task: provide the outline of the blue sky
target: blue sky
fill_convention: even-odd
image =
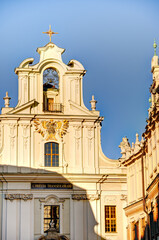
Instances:
[[[7,90],[11,99],[11,106],[13,107],[17,105],[18,84],[17,77],[14,72],[14,68],[18,66],[26,58],[33,57],[37,63],[39,55],[36,52],[37,47],[41,47],[48,43],[49,38],[41,32],[48,30],[50,24],[52,25],[52,29],[60,34],[53,37],[53,42],[60,47],[65,48],[66,52],[63,55],[63,62],[68,63],[70,59],[75,59],[81,62],[87,71],[83,81],[84,91],[84,103],[90,109],[90,101],[93,93],[97,102],[97,109],[105,119],[102,128],[102,148],[107,157],[114,158],[120,158],[120,150],[118,146],[124,136],[128,137],[130,142],[135,141],[135,135],[137,131],[141,135],[144,131],[148,115],[149,101],[149,88],[152,82],[151,69],[151,59],[153,55],[153,42],[155,37],[159,45],[159,2],[154,0],[149,1],[145,0],[93,0],[44,0],[30,0],[26,1],[22,0],[1,0],[0,5],[0,44],[1,48],[0,55],[0,69],[1,75],[0,82],[1,86],[0,91],[0,107],[3,107],[4,103],[3,98]]]

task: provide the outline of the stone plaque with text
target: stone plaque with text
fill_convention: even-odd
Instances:
[[[31,186],[32,189],[72,189],[73,187],[74,186],[70,183],[32,183]]]

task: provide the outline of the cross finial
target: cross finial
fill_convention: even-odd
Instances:
[[[59,34],[57,32],[53,32],[51,29],[51,25],[49,25],[49,31],[45,32],[42,33],[48,34],[50,38],[50,42],[51,42],[51,38],[53,34]]]

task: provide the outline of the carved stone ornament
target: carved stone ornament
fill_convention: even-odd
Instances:
[[[115,196],[105,196],[104,201],[108,203],[113,203],[111,202],[116,203],[117,199],[117,197]]]
[[[73,194],[72,197],[73,200],[78,200],[76,201],[85,200],[91,200],[91,201],[95,200],[99,200],[100,198],[101,197],[97,194],[88,195],[86,194]]]
[[[66,120],[60,121],[56,121],[52,119],[48,121],[41,121],[38,119],[36,120],[34,120],[34,122],[35,130],[42,135],[42,137],[46,139],[46,141],[51,140],[56,140],[57,142],[56,136],[60,136],[58,137],[63,138],[63,135],[65,135],[69,126],[69,122]]]
[[[74,137],[75,137],[76,150],[78,151],[80,146],[81,132],[81,125],[80,125],[76,124],[78,125],[73,125],[73,126],[75,133]]]
[[[12,148],[14,148],[16,137],[16,132],[17,124],[13,123],[11,123],[9,124],[10,128],[10,144]]]
[[[5,199],[8,200],[12,201],[15,200],[24,200],[25,201],[34,199],[33,198],[33,194],[5,194]]]
[[[121,159],[125,159],[126,157],[130,155],[131,151],[130,143],[129,142],[127,138],[128,137],[124,137],[122,140],[122,141],[119,146],[120,150],[121,148],[121,152],[122,156]]]
[[[47,204],[45,203],[49,204],[53,204],[64,203],[65,201],[65,199],[63,198],[55,198],[51,197],[53,198],[49,197],[51,198],[45,198],[47,199],[43,198],[42,198],[38,200],[42,203],[44,203]]]
[[[62,206],[62,209],[64,209],[64,206],[65,198],[58,198],[58,197],[54,195],[52,195],[48,196],[49,197],[39,199],[40,203],[40,210],[42,206],[42,203],[46,205],[59,205],[61,202]]]
[[[98,194],[90,194],[92,195],[87,195],[88,200],[92,201],[97,200],[101,199],[100,198],[100,195]]]
[[[121,196],[120,200],[128,201],[127,200],[127,195],[123,194],[121,194]]]

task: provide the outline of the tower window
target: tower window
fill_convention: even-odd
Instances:
[[[52,68],[47,68],[43,73],[43,109],[44,111],[55,112],[62,112],[62,105],[59,101],[59,76],[56,70]]]
[[[47,91],[49,89],[53,89],[58,90],[59,88],[59,77],[57,71],[52,68],[50,68],[46,69],[43,73],[43,91]]]
[[[45,143],[45,166],[50,167],[58,167],[59,165],[59,144],[54,142],[48,142],[50,143]]]
[[[116,206],[105,206],[105,232],[116,232]]]

